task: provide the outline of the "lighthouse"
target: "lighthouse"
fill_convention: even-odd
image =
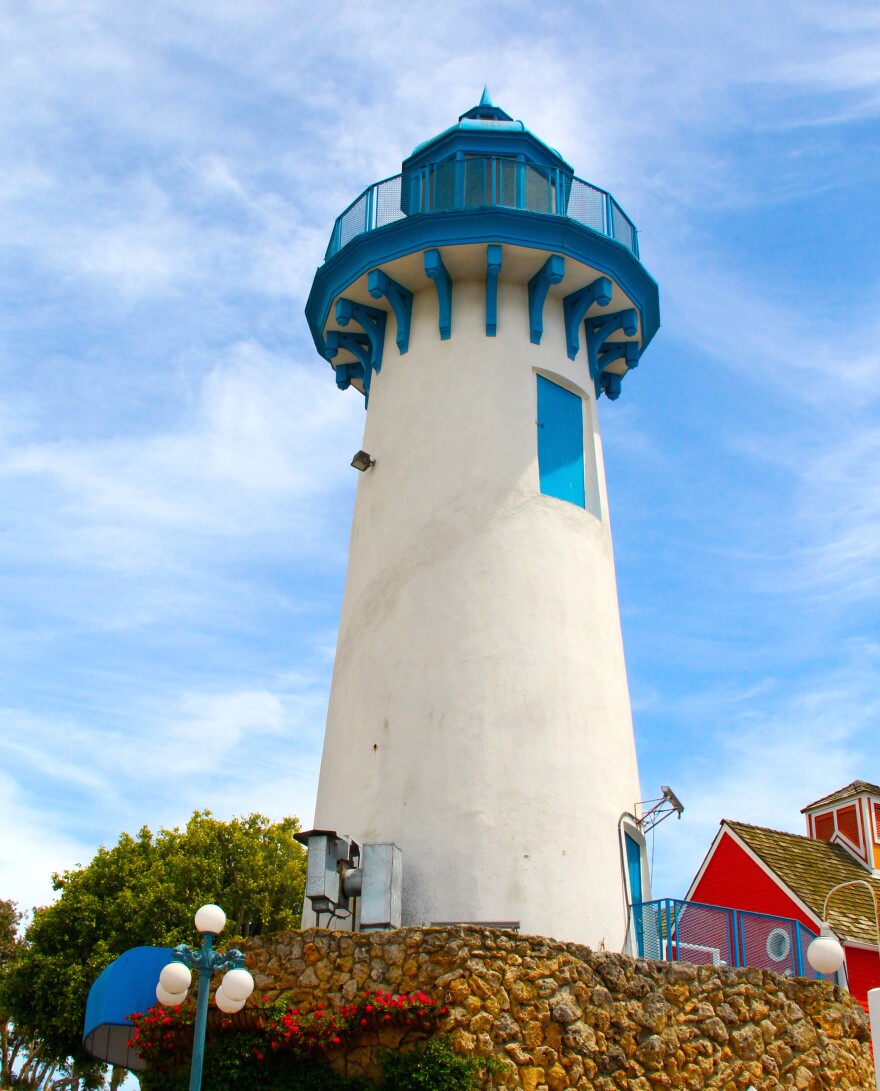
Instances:
[[[534,934],[619,949],[627,942],[627,904],[649,898],[643,836],[635,814],[640,792],[621,631],[599,422],[599,400],[615,401],[659,326],[658,287],[640,261],[636,229],[610,193],[577,177],[567,160],[483,94],[482,101],[440,134],[418,146],[395,176],[369,186],[337,219],[305,312],[317,351],[332,367],[338,388],[358,391],[366,408],[348,562],[316,805],[315,828],[341,832],[360,844],[397,845],[403,862],[400,917],[403,924],[500,923]]]

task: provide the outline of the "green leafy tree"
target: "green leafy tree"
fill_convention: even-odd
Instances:
[[[55,903],[35,911],[22,948],[3,973],[2,995],[7,1012],[18,1032],[39,1042],[44,1057],[69,1068],[81,1087],[94,1086],[94,1061],[82,1051],[81,1040],[88,989],[106,965],[127,950],[140,945],[170,946],[194,940],[193,912],[202,904],[214,901],[225,909],[229,921],[223,937],[226,941],[299,926],[305,875],[305,851],[293,838],[300,825],[293,817],[274,823],[258,813],[223,823],[206,811],[194,813],[184,829],[161,830],[154,836],[146,826],[134,837],[124,833],[110,850],[102,847],[88,865],[53,876],[53,887],[60,895]]]

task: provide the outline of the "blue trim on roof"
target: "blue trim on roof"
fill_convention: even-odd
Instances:
[[[562,170],[565,174],[573,176],[575,170],[558,152],[532,133],[519,121],[477,120],[466,118],[416,147],[409,157],[402,162],[402,172],[406,173],[422,167],[454,158],[458,155],[521,157],[528,162]]]
[[[316,272],[305,309],[307,319],[317,351],[324,358],[327,352],[323,335],[333,301],[357,280],[379,266],[409,254],[432,248],[478,243],[506,244],[554,252],[590,266],[613,280],[636,305],[641,319],[642,351],[647,347],[660,325],[658,286],[642,264],[625,245],[564,216],[505,208],[479,208],[416,214],[357,236],[323,264]]]

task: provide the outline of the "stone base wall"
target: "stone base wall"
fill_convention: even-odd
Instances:
[[[245,945],[258,989],[272,998],[285,993],[293,1004],[306,1009],[342,1003],[379,988],[394,993],[422,991],[448,1005],[438,1031],[451,1033],[459,1053],[498,1056],[506,1068],[492,1077],[492,1087],[538,1091],[651,1091],[658,1088],[767,1090],[779,1087],[875,1090],[868,1017],[847,992],[829,984],[789,978],[758,970],[654,962],[511,932],[460,926],[446,928],[411,927],[371,935],[318,929],[256,937]],[[351,1074],[374,1071],[378,1049],[399,1044],[400,1032],[385,1037],[373,1031],[333,1060]]]

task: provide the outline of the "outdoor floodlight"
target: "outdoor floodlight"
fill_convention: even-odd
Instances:
[[[375,461],[366,451],[359,450],[354,456],[351,462],[351,466],[362,472],[375,465]]]

